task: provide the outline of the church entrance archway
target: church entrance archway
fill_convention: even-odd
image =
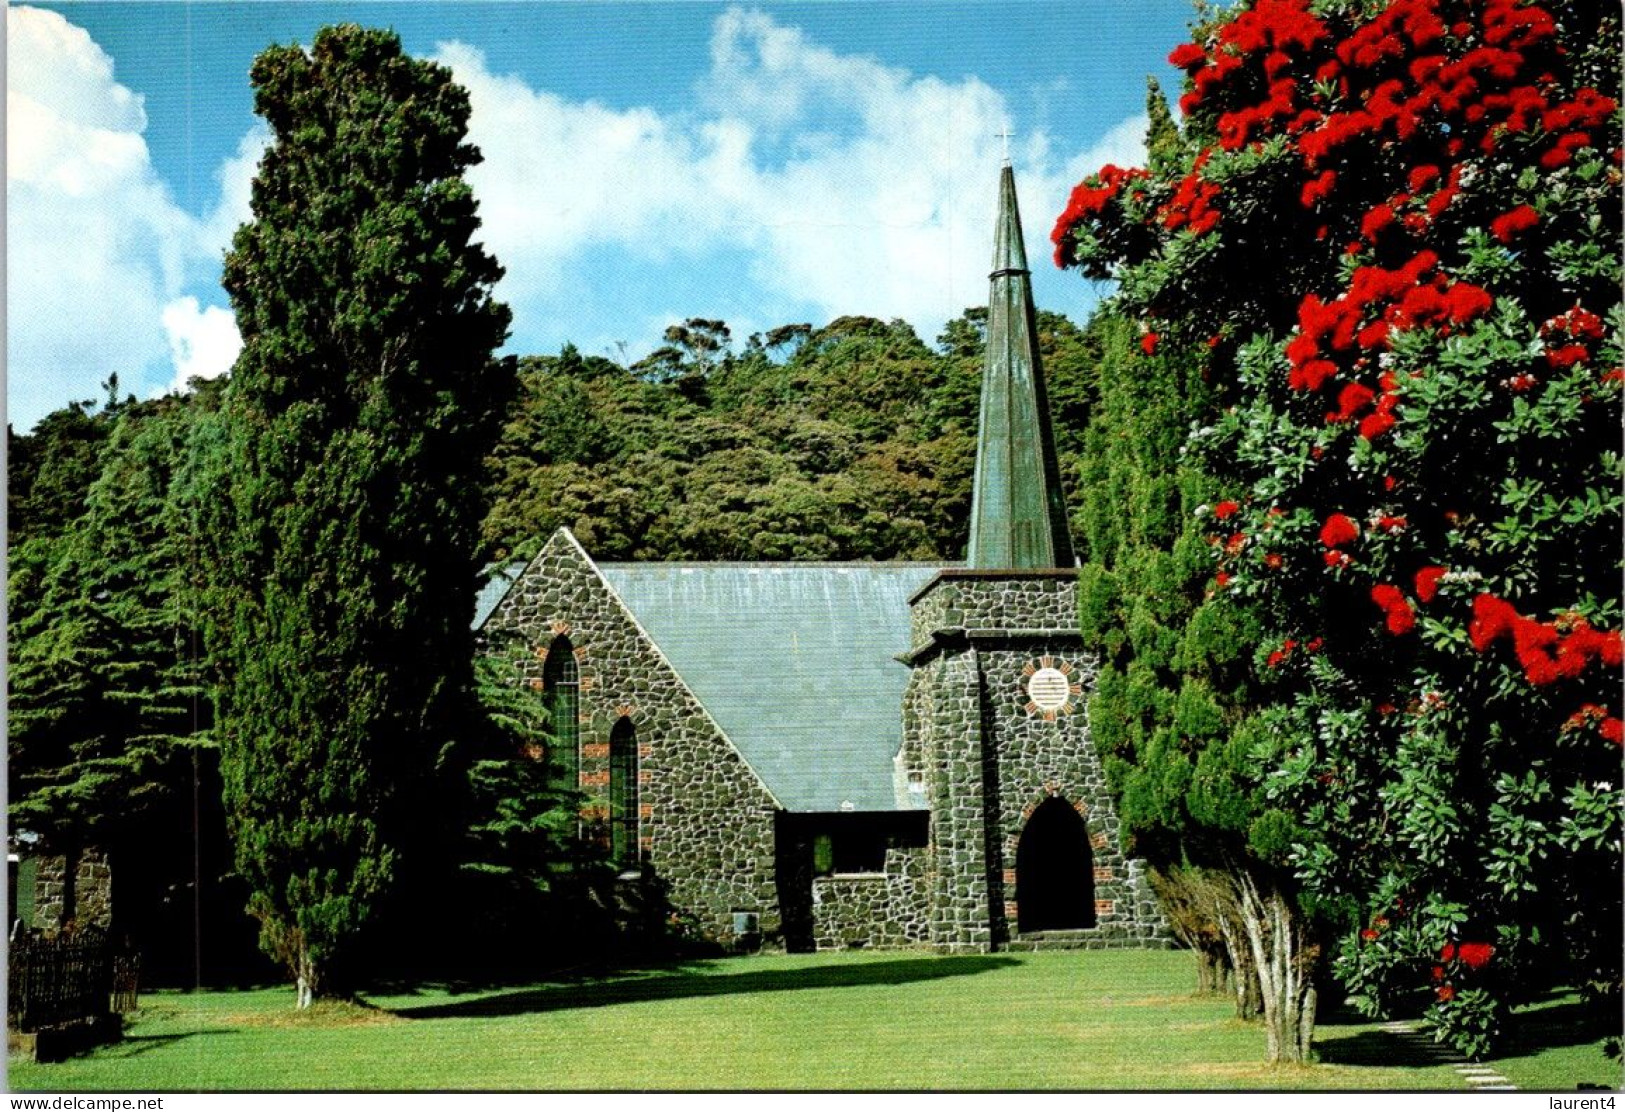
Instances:
[[[1051,797],[1036,808],[1022,831],[1016,854],[1018,931],[1022,933],[1049,930],[1079,929],[1095,927],[1093,860],[1085,821],[1064,798]]]

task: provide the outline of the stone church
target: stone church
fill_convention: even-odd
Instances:
[[[1000,182],[969,546],[963,566],[904,563],[595,563],[567,529],[559,529],[531,562],[497,575],[482,591],[475,621],[487,642],[522,640],[530,686],[547,702],[554,738],[553,767],[582,793],[582,821],[625,874],[658,877],[677,911],[725,946],[917,947],[960,952],[1063,946],[1087,948],[1167,945],[1168,932],[1138,861],[1125,857],[1084,711],[1096,667],[1077,630],[1076,572],[1048,413],[1013,174],[1006,164]]]

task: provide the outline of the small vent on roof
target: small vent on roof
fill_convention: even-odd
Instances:
[[[843,800],[840,805],[840,810],[843,812],[852,812],[856,810],[854,803],[849,800]]]

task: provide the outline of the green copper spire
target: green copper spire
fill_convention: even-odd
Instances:
[[[1038,348],[1033,304],[1012,170],[1007,162],[1002,170],[989,303],[977,453],[967,564],[972,569],[1031,569],[1071,567],[1074,563]]]

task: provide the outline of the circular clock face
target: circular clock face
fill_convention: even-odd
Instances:
[[[1066,707],[1070,698],[1070,680],[1062,671],[1053,667],[1042,667],[1032,673],[1027,682],[1028,699],[1042,712],[1054,712]]]

